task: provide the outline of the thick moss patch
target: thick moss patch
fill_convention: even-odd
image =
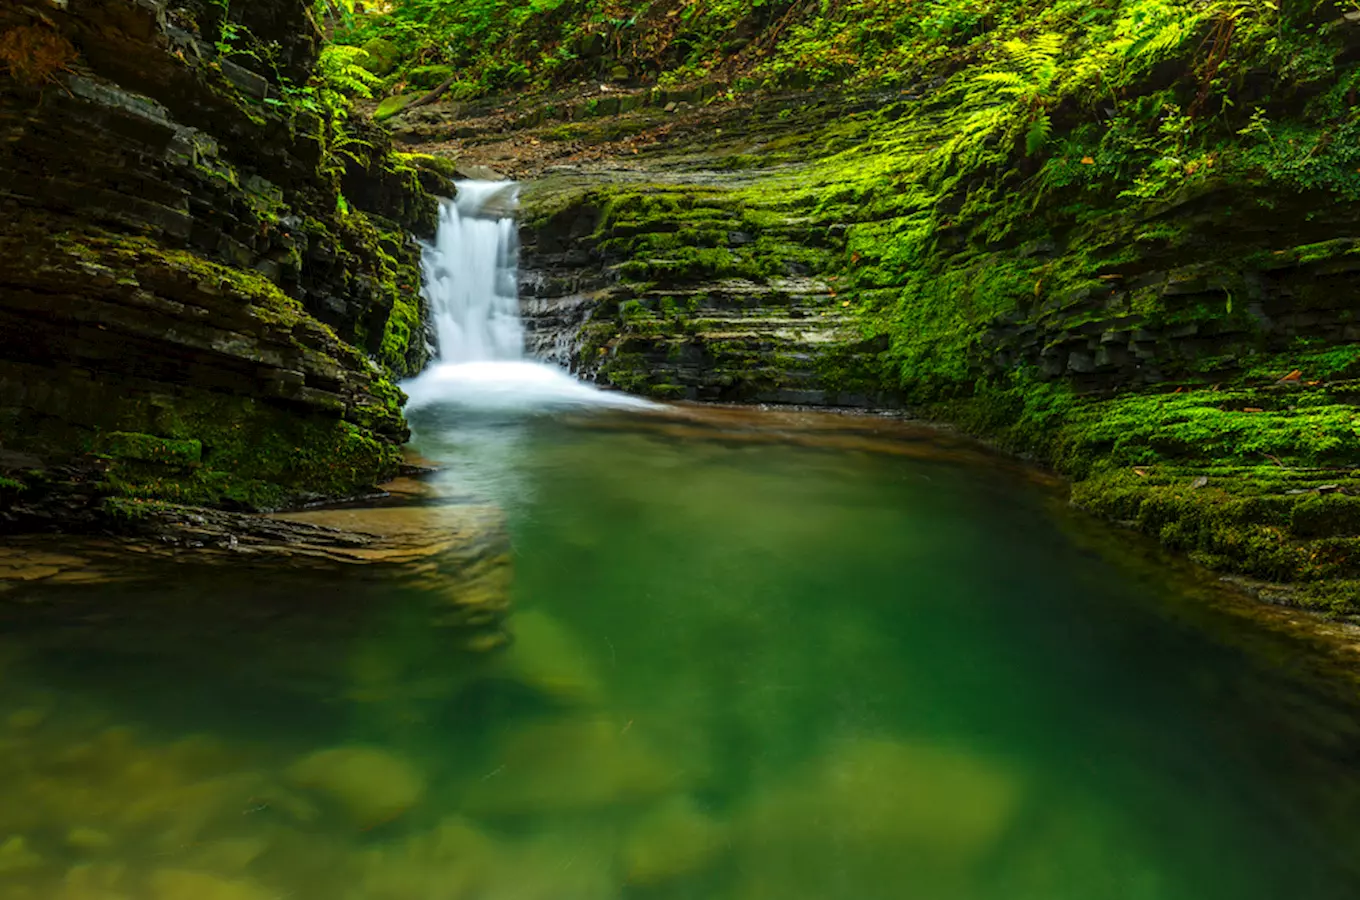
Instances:
[[[193,468],[202,462],[202,443],[197,440],[178,440],[143,434],[120,432],[100,434],[94,445],[95,452],[115,460],[147,462],[172,467]]]

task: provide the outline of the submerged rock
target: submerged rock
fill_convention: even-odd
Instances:
[[[722,824],[699,809],[689,797],[679,797],[660,806],[639,820],[630,831],[621,851],[621,863],[625,879],[630,886],[649,887],[701,872],[713,864],[724,850],[727,843],[726,829]]]
[[[126,865],[119,863],[84,863],[70,868],[49,900],[133,900],[124,889],[128,881]]]
[[[96,852],[109,849],[114,843],[113,838],[106,832],[102,830],[88,827],[74,827],[67,832],[65,842],[67,846],[79,851]]]
[[[359,874],[353,900],[407,900],[411,898],[428,898],[432,900],[455,900],[483,896],[502,857],[502,850],[494,840],[464,818],[452,817],[444,820],[434,829],[413,835],[402,843],[372,848],[361,855],[358,866]]]
[[[43,723],[48,715],[48,710],[35,707],[26,707],[15,711],[6,716],[5,723],[11,730],[20,731],[26,731],[37,727]]]
[[[788,783],[754,797],[738,817],[734,835],[743,872],[741,898],[846,896],[851,887],[858,897],[888,897],[904,883],[919,886],[922,896],[948,896],[975,875],[977,863],[994,848],[1017,812],[1024,786],[1015,776],[982,757],[959,749],[867,738],[842,745]]]
[[[262,837],[242,837],[204,842],[195,848],[188,860],[193,864],[213,872],[236,873],[245,871],[250,864],[269,849],[269,842]]]
[[[293,783],[325,795],[343,809],[356,826],[370,827],[394,820],[418,804],[424,795],[426,785],[422,774],[407,761],[376,747],[355,745],[319,751],[301,760],[290,769],[288,775]]]
[[[557,701],[574,704],[595,704],[601,700],[604,692],[602,682],[593,659],[576,635],[565,625],[546,613],[538,610],[529,610],[515,615],[509,623],[514,642],[501,660],[498,671],[506,677],[523,684]]]
[[[0,842],[0,874],[21,872],[41,868],[44,864],[44,859],[30,847],[26,837],[22,835],[13,835]]]
[[[511,846],[496,874],[488,892],[489,897],[523,900],[612,900],[619,896],[621,887],[615,868],[613,833],[611,829],[582,822],[577,828],[545,834]]]
[[[350,900],[608,900],[618,894],[611,830],[590,827],[536,835],[515,841],[495,839],[468,820],[452,816],[433,830],[414,835],[402,843],[370,849],[360,857],[358,879]]]
[[[226,879],[209,873],[176,869],[162,869],[153,873],[149,878],[150,900],[275,900],[277,892],[269,890],[249,879]]]
[[[606,719],[582,718],[533,723],[511,732],[500,741],[493,757],[498,767],[493,774],[469,785],[463,797],[464,809],[477,816],[535,816],[640,803],[684,787],[691,777],[685,767],[656,753],[637,732]]]

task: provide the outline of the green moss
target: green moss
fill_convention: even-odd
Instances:
[[[1360,575],[1360,559],[1354,540],[1360,528],[1360,416],[1325,389],[1202,390],[1129,395],[1112,398],[1082,397],[1061,386],[1020,382],[1006,390],[985,390],[931,407],[933,414],[962,423],[969,431],[995,439],[1011,450],[1035,454],[1074,478],[1072,502],[1098,515],[1130,525],[1213,569],[1304,586],[1297,596],[1309,606],[1360,616],[1347,591],[1333,592],[1320,582]]]
[[[361,47],[368,55],[359,62],[367,70],[377,76],[384,76],[390,73],[401,59],[401,48],[392,41],[375,37],[365,42]]]
[[[651,396],[657,399],[664,400],[673,400],[682,399],[687,395],[687,390],[683,385],[667,384],[654,384],[646,386],[645,390]]]
[[[201,445],[203,463],[186,472],[134,458],[114,460],[105,474],[105,488],[118,497],[166,501],[186,505],[224,505],[248,508],[276,508],[309,496],[346,496],[391,477],[402,462],[399,447],[354,423],[314,415],[299,415],[251,398],[205,395],[147,409],[142,414],[171,440]]]
[[[94,452],[114,459],[135,460],[182,468],[191,468],[200,464],[202,459],[202,444],[197,440],[177,440],[143,434],[120,432],[112,432],[99,435],[95,442]]]
[[[1330,535],[1360,535],[1360,497],[1345,496],[1338,494],[1327,494],[1307,497],[1294,505],[1291,512],[1290,527],[1293,533],[1305,537],[1322,537]]]
[[[423,92],[411,92],[384,98],[373,113],[374,120],[380,122],[393,117],[413,101],[421,96]]]
[[[455,76],[456,71],[453,67],[445,65],[428,65],[411,68],[407,73],[407,80],[412,86],[428,90],[436,87]]]
[[[175,509],[174,505],[159,501],[118,497],[106,497],[100,501],[99,510],[107,523],[117,528],[132,528],[153,518],[157,515]]]
[[[1360,580],[1351,579],[1347,580],[1339,579],[1327,582],[1302,585],[1294,599],[1301,607],[1325,614],[1341,617],[1353,617],[1360,608]]]
[[[458,166],[456,160],[441,156],[418,153],[395,153],[394,157],[399,161],[418,168],[432,171],[448,179],[452,180],[456,178]]]

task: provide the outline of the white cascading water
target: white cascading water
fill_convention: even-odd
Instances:
[[[524,358],[524,330],[518,307],[518,238],[514,218],[518,189],[516,182],[459,182],[457,200],[442,200],[435,243],[424,247],[422,257],[424,293],[431,307],[438,345],[436,362],[402,387],[410,397],[408,408],[443,405],[495,411],[529,411],[577,406],[648,408],[654,405],[638,398],[603,391],[578,381],[559,368]]]

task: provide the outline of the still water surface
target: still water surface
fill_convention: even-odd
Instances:
[[[1332,691],[1301,676],[1308,650],[1205,605],[1214,588],[1118,548],[1130,540],[1065,511],[1053,488],[956,441],[890,425],[787,415],[700,413],[692,420],[618,414],[530,418],[425,410],[416,417],[419,451],[444,465],[423,507],[493,503],[503,509],[513,558],[513,647],[470,659],[432,619],[423,591],[361,579],[174,565],[113,583],[24,586],[0,596],[0,900],[1100,900],[1326,900],[1360,896],[1360,775],[1354,719]]]

